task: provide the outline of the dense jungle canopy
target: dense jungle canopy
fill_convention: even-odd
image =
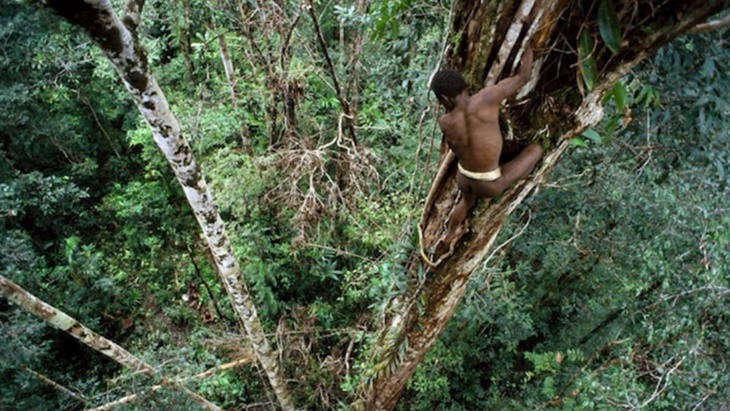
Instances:
[[[253,0],[0,0],[0,410],[659,410],[728,410],[730,405],[730,80],[730,3],[723,0],[492,0],[272,1]],[[527,46],[536,50],[529,83],[499,108],[506,158],[531,142],[539,142],[545,153],[534,172],[494,199],[481,201],[468,216],[468,230],[443,259],[433,253],[458,197],[455,159],[445,148],[437,121],[443,111],[428,88],[431,75],[443,67],[461,71],[472,93],[511,75]]]

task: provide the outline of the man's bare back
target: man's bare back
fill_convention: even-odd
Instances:
[[[514,159],[500,167],[499,160],[502,150],[503,140],[498,121],[500,102],[515,94],[529,80],[533,59],[533,51],[529,47],[523,54],[519,74],[506,78],[494,85],[485,87],[473,95],[469,95],[464,80],[457,72],[446,70],[436,74],[431,85],[439,100],[447,111],[439,120],[439,125],[444,135],[445,142],[457,157],[459,164],[457,175],[457,183],[462,195],[453,212],[449,221],[446,235],[442,238],[435,254],[440,255],[447,251],[454,239],[465,230],[461,225],[478,198],[491,198],[499,195],[514,182],[528,175],[542,156],[542,149],[539,144],[534,143],[529,145]]]

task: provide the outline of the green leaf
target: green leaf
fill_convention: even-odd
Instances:
[[[637,96],[634,100],[637,105],[641,105],[644,109],[650,106],[658,107],[661,101],[660,97],[659,92],[655,90],[652,86],[648,85],[644,85]]]
[[[602,0],[598,9],[598,20],[599,32],[603,40],[614,55],[618,53],[620,46],[621,34],[617,15],[611,4],[609,4],[609,0]]]
[[[585,130],[580,134],[583,136],[596,143],[601,144],[603,143],[603,140],[599,133],[594,130],[594,129],[590,128]]]
[[[619,80],[614,84],[612,92],[614,100],[616,104],[618,112],[622,112],[624,110],[626,103],[626,92],[625,85]]]
[[[636,104],[640,104],[644,99],[646,99],[651,87],[649,86],[644,85],[641,89],[638,94],[634,100]]]
[[[587,147],[587,145],[585,142],[585,141],[578,137],[575,137],[570,140],[570,144],[576,146],[583,147]]]
[[[622,118],[622,116],[619,112],[619,114],[613,116],[609,118],[609,119],[604,127],[604,132],[603,143],[608,142],[611,137],[615,131],[618,126],[619,122]]]
[[[586,27],[580,34],[578,51],[580,63],[579,65],[582,77],[586,87],[589,91],[593,89],[597,75],[597,69],[595,60],[592,55],[593,45],[592,37]]]

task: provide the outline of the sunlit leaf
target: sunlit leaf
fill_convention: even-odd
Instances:
[[[589,91],[593,89],[597,75],[597,69],[595,60],[592,55],[593,45],[592,37],[587,28],[585,28],[581,33],[579,40],[579,46],[578,51],[580,63],[580,69],[583,80],[586,87]]]
[[[601,139],[601,141],[604,145],[610,139],[618,126],[620,121],[624,118],[622,114],[619,113],[609,117],[604,126],[603,127],[604,136]]]
[[[658,107],[661,101],[660,97],[659,92],[655,90],[652,86],[648,85],[644,85],[641,89],[637,96],[634,100],[635,104],[640,105],[644,108],[651,106]],[[690,92],[694,92],[691,89]]]
[[[602,0],[598,9],[598,24],[601,37],[613,54],[617,54],[620,47],[621,34],[617,15],[609,0]]]
[[[623,111],[625,107],[626,103],[626,92],[625,85],[619,80],[614,84],[612,92],[614,100],[616,104],[618,111]]]
[[[583,136],[596,143],[601,144],[603,143],[603,140],[599,133],[594,130],[594,129],[590,128],[585,130],[580,134]]]
[[[576,146],[583,147],[587,147],[587,145],[585,141],[578,137],[575,137],[570,140],[570,144]]]

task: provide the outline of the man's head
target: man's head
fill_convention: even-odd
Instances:
[[[453,99],[464,91],[467,87],[465,80],[460,73],[454,70],[441,70],[433,76],[430,86],[431,90],[433,90],[440,102],[448,108],[453,104]]]

